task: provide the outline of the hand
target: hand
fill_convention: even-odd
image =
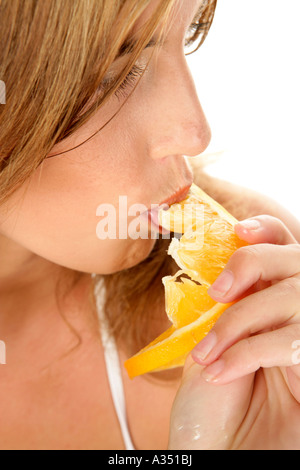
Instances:
[[[210,295],[217,301],[226,303],[236,301],[221,317],[206,338],[198,344],[186,362],[182,383],[173,406],[169,449],[300,449],[300,432],[299,428],[300,408],[300,246],[282,222],[270,216],[260,216],[235,226],[237,235],[252,245],[241,248],[232,256],[224,270],[210,290]]]

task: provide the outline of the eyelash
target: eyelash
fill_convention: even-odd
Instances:
[[[145,68],[136,64],[135,64],[114,93],[118,97],[123,96],[127,96],[127,90],[129,86],[133,87],[136,83],[137,79],[143,75]],[[189,32],[191,36],[197,31],[202,32],[205,30],[205,24],[201,24],[194,22],[190,25]],[[104,89],[110,84],[111,80],[104,80],[102,84],[101,88]],[[191,44],[188,38],[186,38],[185,49]]]
[[[135,64],[124,79],[117,89],[114,94],[119,98],[121,96],[126,96],[127,94],[128,87],[133,87],[136,83],[137,79],[141,77],[145,70],[145,68],[136,64]],[[102,91],[108,88],[113,80],[111,79],[104,79],[102,83],[101,88]]]
[[[118,88],[115,93],[116,96],[123,95],[124,95],[129,86],[133,87],[136,83],[137,79],[141,77],[143,74],[145,70],[145,68],[136,64],[135,64]]]
[[[193,45],[197,39],[201,38],[201,37],[205,32],[207,28],[207,23],[193,22],[190,26],[188,31],[187,36],[185,39],[185,46],[184,44],[185,49],[187,49]]]

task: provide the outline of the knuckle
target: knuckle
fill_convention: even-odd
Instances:
[[[275,225],[273,226],[277,226],[277,227],[282,229],[286,229],[286,227],[283,221],[280,219],[274,216],[268,216],[270,217],[270,221]]]
[[[242,340],[242,344],[245,351],[247,355],[251,357],[253,354],[255,340],[251,337],[247,337]]]
[[[289,245],[289,248],[296,257],[299,258],[299,269],[300,267],[300,244],[297,243]]]
[[[227,318],[230,320],[231,325],[236,325],[240,323],[242,317],[243,309],[241,303],[237,303],[233,305],[228,310]]]
[[[285,279],[281,282],[281,286],[282,286],[286,295],[291,296],[295,296],[295,295],[299,296],[300,294],[300,278],[298,277],[291,277],[286,279]]]
[[[296,339],[296,340],[300,340],[300,322],[299,324],[298,322],[291,325],[290,324],[291,333],[292,337]]]
[[[281,223],[281,220],[278,218],[272,215],[266,214],[264,214],[257,217],[263,221],[263,222],[267,223],[271,223],[276,224]]]
[[[222,336],[222,338],[227,339],[232,337],[234,331],[236,331],[239,327],[243,318],[242,313],[243,313],[243,309],[240,303],[236,303],[228,308],[221,316],[218,320],[214,328],[217,333],[218,337]]]
[[[233,257],[241,263],[258,265],[259,264],[259,260],[261,255],[260,250],[258,246],[252,245],[253,246],[248,246],[239,248],[234,254]]]
[[[260,217],[262,218],[262,220],[268,225],[274,228],[282,229],[286,229],[286,227],[283,221],[277,217],[270,215],[264,215]]]
[[[241,353],[243,356],[243,360],[247,366],[247,364],[252,364],[255,362],[257,369],[259,366],[259,357],[260,353],[257,342],[255,336],[251,337],[248,337],[241,340],[240,345]]]

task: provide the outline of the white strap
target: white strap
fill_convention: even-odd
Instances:
[[[98,314],[101,322],[101,333],[108,378],[111,390],[112,397],[117,415],[118,417],[126,450],[135,450],[129,432],[126,413],[126,408],[124,388],[122,378],[119,357],[115,341],[112,335],[109,334],[109,329],[105,318],[103,314],[103,310],[100,304],[101,298],[96,294],[96,298]]]

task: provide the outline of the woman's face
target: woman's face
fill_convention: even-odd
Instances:
[[[152,204],[159,204],[169,198],[180,189],[189,187],[192,182],[192,173],[184,155],[193,156],[205,151],[210,139],[210,131],[198,100],[193,82],[184,55],[184,40],[189,26],[202,2],[198,0],[178,0],[164,42],[154,54],[146,71],[137,86],[124,105],[125,97],[133,89],[130,84],[110,100],[80,129],[52,149],[50,155],[70,149],[85,140],[106,123],[120,107],[119,112],[100,132],[83,145],[62,155],[46,159],[36,172],[8,201],[8,208],[13,208],[10,215],[0,225],[3,234],[32,252],[61,266],[89,273],[108,274],[133,266],[147,257],[156,241],[152,230],[146,237],[136,239],[128,234],[124,235],[127,226],[136,227],[138,233],[137,217],[140,212],[134,212],[134,204],[143,204],[146,209],[150,209]],[[143,68],[154,51],[150,47],[144,50],[138,66]],[[154,0],[139,22],[145,21],[156,5],[158,0]],[[121,57],[114,66],[114,70],[119,70],[123,63]],[[122,236],[118,236],[121,223]]]

